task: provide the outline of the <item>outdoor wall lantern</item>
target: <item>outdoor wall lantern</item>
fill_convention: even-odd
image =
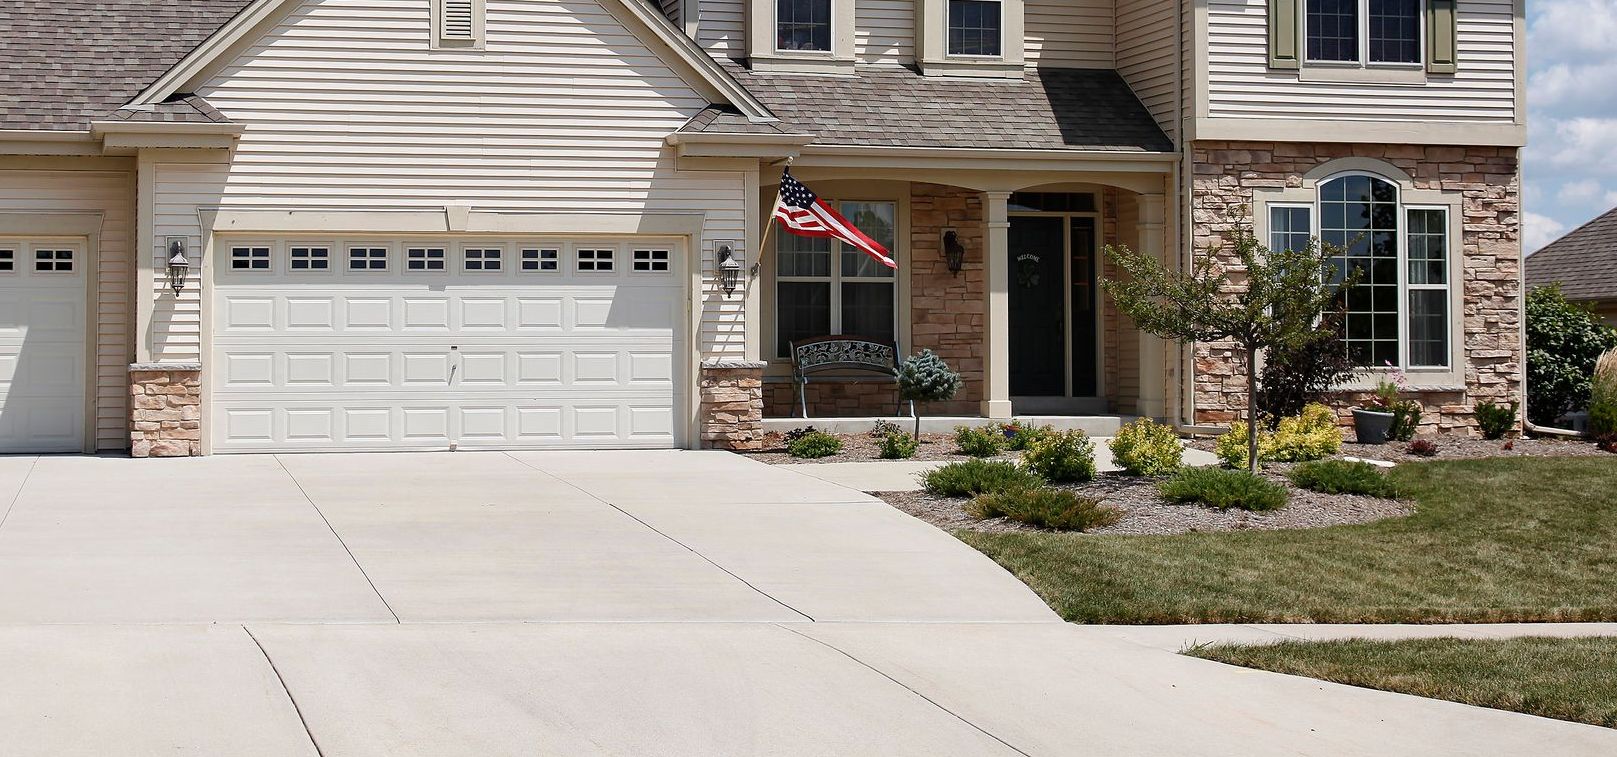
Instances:
[[[716,257],[717,269],[719,273],[721,285],[727,297],[733,295],[739,284],[743,267],[739,252],[731,244],[722,244],[717,247]]]
[[[167,264],[167,272],[170,285],[177,296],[181,293],[185,286],[186,280],[190,267],[190,263],[186,255],[187,249],[187,243],[184,238],[169,240],[169,247],[170,257]]]
[[[963,269],[966,253],[966,249],[960,238],[959,233],[954,229],[945,229],[943,233],[942,244],[944,256],[949,270],[952,274],[958,274]]]

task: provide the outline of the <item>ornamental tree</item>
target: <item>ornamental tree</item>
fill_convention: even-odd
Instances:
[[[922,403],[951,400],[964,384],[961,376],[949,367],[947,363],[929,349],[925,349],[920,353],[905,360],[898,373],[898,385],[901,398],[917,403],[917,409]],[[915,425],[914,438],[920,440],[921,414],[918,408],[915,413]]]
[[[1183,343],[1230,341],[1244,354],[1247,388],[1247,425],[1248,469],[1255,473],[1259,469],[1257,400],[1258,394],[1258,354],[1265,349],[1297,349],[1318,337],[1319,321],[1357,277],[1344,281],[1335,259],[1340,253],[1313,240],[1304,250],[1272,251],[1260,244],[1237,208],[1231,238],[1225,249],[1213,244],[1196,257],[1189,272],[1170,270],[1152,255],[1137,253],[1126,247],[1107,246],[1104,252],[1125,276],[1101,281],[1101,286],[1142,331]]]

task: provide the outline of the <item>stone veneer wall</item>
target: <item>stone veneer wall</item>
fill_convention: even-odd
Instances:
[[[908,264],[899,274],[908,276],[912,328],[910,343],[899,345],[907,355],[930,348],[963,376],[964,387],[953,401],[927,404],[923,414],[978,416],[983,395],[984,341],[986,294],[986,226],[981,192],[936,184],[911,184]],[[812,417],[891,416],[899,409],[895,384],[883,381],[814,383],[812,378],[806,395]],[[788,381],[770,382],[764,390],[768,417],[793,417],[799,414],[794,386]],[[968,252],[962,272],[951,274],[941,251],[942,228],[955,228]]]
[[[703,362],[699,391],[700,402],[701,447],[705,449],[724,449],[736,451],[755,451],[763,448],[763,372],[766,364],[762,362],[716,359]]]
[[[202,455],[201,394],[201,364],[136,364],[130,366],[131,408],[131,455],[138,458],[155,457],[182,457]]]
[[[1464,287],[1462,358],[1466,365],[1464,390],[1417,392],[1425,410],[1422,425],[1428,430],[1459,430],[1474,427],[1473,405],[1481,400],[1519,400],[1521,368],[1520,321],[1519,164],[1515,148],[1399,145],[1242,142],[1197,142],[1193,147],[1194,172],[1192,233],[1195,248],[1202,251],[1232,229],[1228,211],[1239,204],[1251,207],[1253,188],[1300,187],[1303,174],[1326,161],[1346,157],[1380,158],[1411,175],[1417,188],[1456,191],[1462,195],[1462,263],[1454,283]],[[1195,352],[1195,394],[1197,423],[1222,424],[1235,419],[1245,404],[1245,374],[1238,357],[1228,344],[1199,344]],[[1365,397],[1363,393],[1343,393],[1338,404],[1342,410]]]

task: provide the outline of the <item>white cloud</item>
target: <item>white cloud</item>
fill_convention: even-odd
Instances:
[[[1523,249],[1528,253],[1535,251],[1562,236],[1567,229],[1566,225],[1550,217],[1531,212],[1523,212],[1521,219],[1521,230]]]
[[[1536,136],[1543,141],[1537,146],[1537,150],[1552,166],[1603,173],[1617,173],[1617,118],[1576,117],[1568,119],[1545,119]]]
[[[1617,208],[1617,189],[1606,193],[1603,199],[1603,205],[1607,208]]]
[[[1612,55],[1612,39],[1617,38],[1617,3],[1612,0],[1548,0],[1537,4],[1538,15],[1530,22],[1530,33],[1535,55],[1544,56],[1546,60],[1578,59],[1584,53],[1593,53],[1607,58]]]
[[[1569,182],[1563,185],[1557,193],[1557,199],[1564,203],[1587,203],[1595,199],[1601,192],[1601,185],[1597,180],[1591,179]]]

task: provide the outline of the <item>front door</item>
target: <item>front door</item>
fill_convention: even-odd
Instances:
[[[1011,395],[1021,397],[1057,397],[1066,395],[1066,374],[1065,232],[1066,218],[1059,216],[1016,216],[1011,219],[1008,249],[1010,278],[1009,311]]]

